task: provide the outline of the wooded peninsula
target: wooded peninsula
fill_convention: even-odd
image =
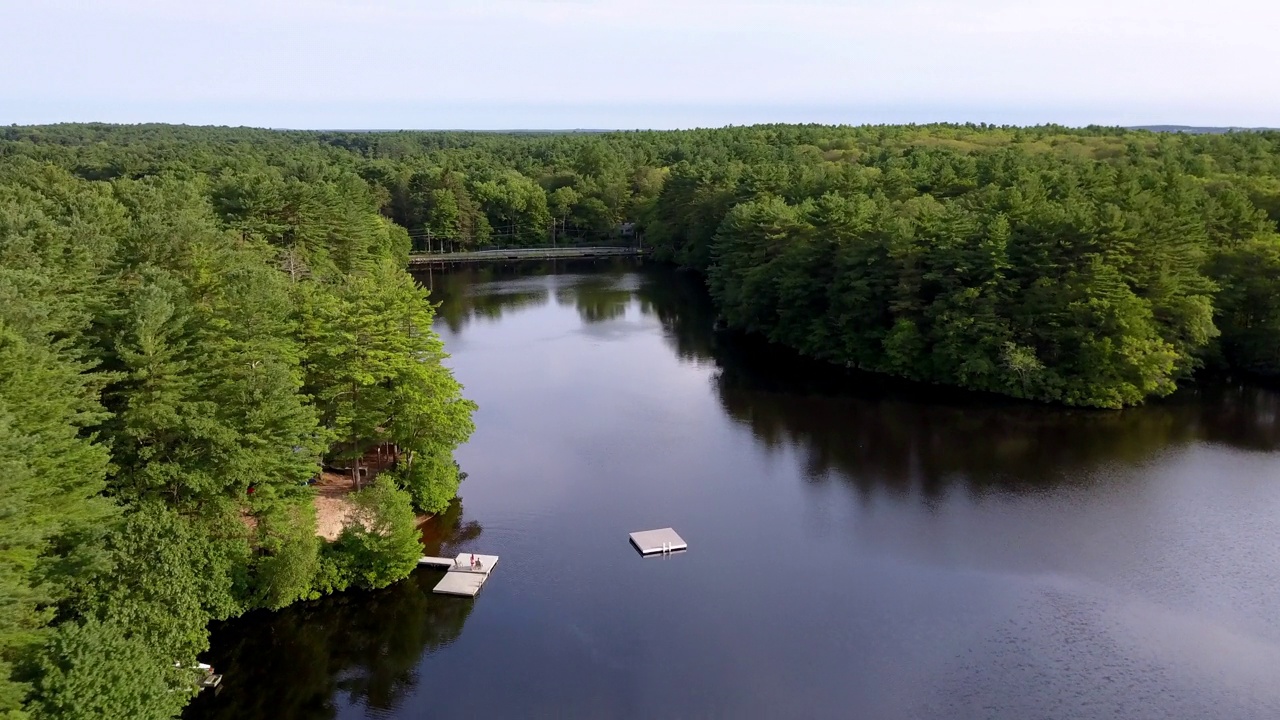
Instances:
[[[1079,407],[1124,408],[1167,394],[1200,370],[1280,376],[1280,133],[1176,134],[1106,128],[960,126],[753,126],[709,130],[582,133],[316,132],[150,125],[66,125],[0,128],[0,655],[0,719],[170,718],[191,699],[210,622],[350,589],[378,589],[409,575],[421,554],[417,516],[447,509],[464,477],[452,454],[471,435],[474,407],[446,365],[429,295],[405,270],[411,252],[642,241],[656,257],[702,275],[724,324],[831,363],[931,383]],[[318,537],[313,483],[327,471],[352,476],[351,519],[332,542]],[[384,450],[394,460],[364,483],[360,465]]]

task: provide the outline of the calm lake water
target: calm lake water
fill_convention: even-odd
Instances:
[[[350,593],[272,613],[260,612],[217,627],[208,660],[226,676],[220,693],[205,692],[186,713],[192,719],[424,718],[435,717],[675,718],[1280,718],[1280,393],[1229,383],[1188,388],[1169,400],[1120,413],[1065,410],[905,385],[803,362],[785,352],[713,330],[714,317],[696,280],[667,270],[606,263],[540,268],[478,268],[424,278],[443,302],[438,325],[457,375],[480,406],[474,439],[458,453],[468,478],[459,505],[426,529],[429,553],[481,551],[502,556],[493,578],[474,601],[431,594],[442,573],[425,569],[382,593]],[[643,560],[628,544],[629,531],[675,527],[691,546],[687,553]]]

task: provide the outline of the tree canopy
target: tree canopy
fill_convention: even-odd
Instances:
[[[922,381],[1069,405],[1119,408],[1165,394],[1201,367],[1280,376],[1280,133],[1185,135],[1096,127],[766,125],[665,132],[567,133],[307,132],[145,125],[67,124],[0,128],[0,598],[0,718],[172,717],[188,698],[209,621],[343,589],[384,587],[407,574],[418,551],[413,512],[441,512],[455,496],[461,476],[452,451],[471,434],[473,405],[445,365],[430,298],[403,269],[411,252],[559,243],[642,242],[658,258],[701,272],[723,322],[821,360]],[[357,493],[357,519],[334,544],[317,539],[310,481],[325,464],[348,469],[358,481],[368,452],[390,447],[394,466]],[[583,313],[611,312],[606,298]]]
[[[0,151],[0,444],[5,479],[0,484],[0,598],[0,718],[164,718],[180,712],[197,684],[196,657],[207,648],[207,623],[260,607],[272,608],[346,587],[377,588],[407,576],[420,552],[415,512],[438,513],[454,498],[461,476],[451,454],[470,434],[473,407],[445,365],[442,343],[432,330],[434,306],[405,270],[409,233],[381,213],[377,189],[348,166],[262,152],[215,162],[195,145],[173,152],[161,141],[139,150],[122,141],[102,164],[66,162],[6,141]],[[399,461],[371,487],[353,496],[359,528],[330,546],[317,537],[311,483],[325,464],[349,463],[381,445],[393,445]]]

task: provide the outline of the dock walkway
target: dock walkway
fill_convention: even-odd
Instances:
[[[447,567],[448,571],[432,591],[436,593],[472,597],[477,595],[499,560],[499,556],[463,553],[452,559],[425,556],[419,559],[419,564],[437,567]],[[472,565],[473,556],[476,562]]]

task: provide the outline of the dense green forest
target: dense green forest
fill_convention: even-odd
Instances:
[[[209,621],[349,588],[380,588],[409,574],[421,553],[415,511],[439,512],[454,498],[460,477],[451,451],[470,434],[473,407],[443,364],[442,343],[432,331],[433,307],[404,268],[410,243],[406,230],[380,215],[376,191],[352,170],[310,155],[274,157],[263,148],[203,165],[198,146],[171,152],[157,142],[147,171],[105,172],[6,150],[0,164],[0,509],[0,661],[0,718],[171,718],[190,700]],[[373,447],[395,448],[399,462],[351,497],[356,517],[332,544],[318,538],[310,482],[324,464],[358,473],[359,460]],[[110,151],[129,158],[135,151],[123,142]]]
[[[654,241],[686,265],[705,270],[713,297],[726,321],[817,358],[913,379],[1072,405],[1118,408],[1171,392],[1176,382],[1206,364],[1261,373],[1280,372],[1280,237],[1276,235],[1278,158],[1271,139],[1247,134],[1209,140],[1169,136],[1056,138],[980,148],[972,138],[881,153],[869,162],[683,169],[673,174],[658,205]]]
[[[0,718],[171,717],[187,702],[209,621],[349,588],[379,588],[407,575],[419,551],[413,513],[441,511],[455,495],[460,476],[451,451],[470,435],[472,406],[445,367],[430,300],[403,269],[410,252],[559,243],[643,242],[658,257],[701,273],[723,322],[828,362],[919,380],[1063,404],[1117,408],[1165,394],[1201,367],[1280,375],[1280,133],[1183,135],[1101,128],[755,126],[693,131],[562,134],[307,132],[171,126],[58,125],[0,128],[0,442],[4,472],[0,493]],[[357,518],[335,542],[319,540],[309,481],[325,465],[358,474],[361,457],[383,446],[395,449],[396,465],[354,496]]]
[[[58,165],[86,179],[136,179],[196,172],[209,179],[223,224],[251,233],[285,235],[314,246],[326,240],[307,236],[316,209],[369,194],[383,217],[404,230],[414,251],[609,241],[642,242],[659,257],[703,273],[725,322],[826,361],[914,379],[1064,404],[1116,408],[1171,392],[1177,382],[1204,366],[1271,376],[1280,373],[1280,298],[1273,281],[1280,273],[1280,133],[1177,134],[1107,128],[943,126],[878,127],[764,126],[669,132],[569,133],[290,132],[161,126],[66,125],[2,129],[0,153]]]

